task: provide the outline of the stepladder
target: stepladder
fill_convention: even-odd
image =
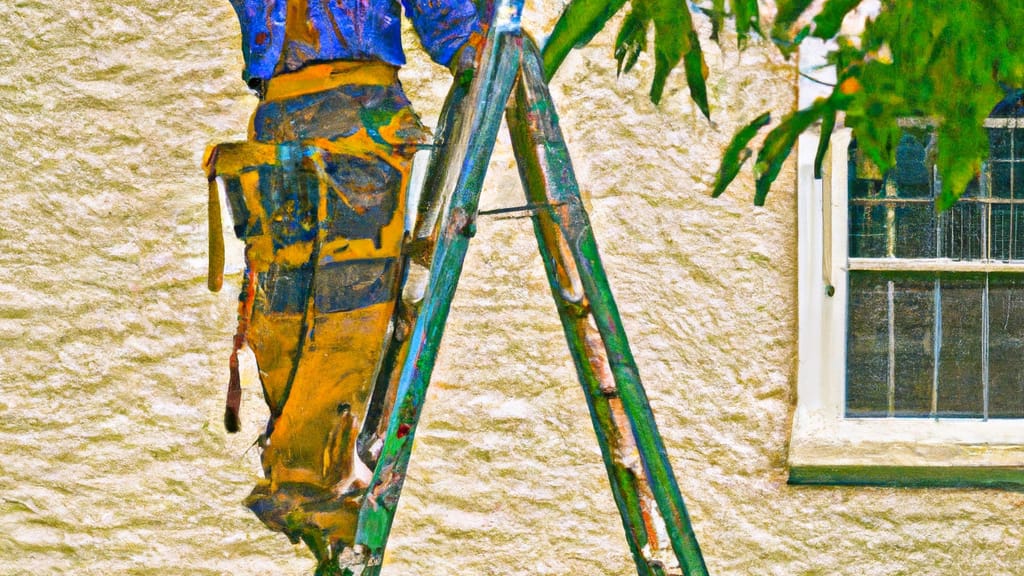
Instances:
[[[476,234],[480,195],[490,158],[504,117],[526,200],[520,210],[529,214],[546,275],[587,406],[638,576],[703,575],[708,573],[636,365],[601,260],[544,74],[540,50],[519,24],[524,0],[495,0],[486,10],[490,23],[473,71],[457,76],[441,112],[431,152],[413,226],[399,265],[401,293],[355,450],[374,473],[360,504],[354,544],[335,565],[320,567],[318,575],[376,576],[381,573],[385,550],[410,461],[415,435],[470,240]],[[272,152],[277,156],[304,157],[316,166],[320,152],[316,145]],[[221,247],[211,247],[211,289],[218,285],[223,264]],[[221,231],[211,186],[211,242]],[[237,375],[229,388],[229,404],[238,402]]]
[[[429,380],[470,239],[475,233],[483,178],[504,113],[535,234],[551,290],[588,407],[629,546],[639,575],[702,574],[708,573],[640,378],[605,274],[543,71],[539,49],[520,27],[521,1],[507,0],[494,5],[493,21],[472,80],[466,85],[455,82],[440,119],[435,152],[422,196],[408,264],[405,297],[411,330],[390,348],[396,389],[373,478],[361,509],[356,542],[363,564],[349,573],[377,574],[398,501]],[[678,567],[657,559],[664,550],[671,549]]]

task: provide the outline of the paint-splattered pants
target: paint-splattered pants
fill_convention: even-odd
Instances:
[[[355,448],[395,310],[405,225],[405,195],[415,146],[427,137],[398,83],[393,67],[375,63],[339,63],[315,65],[270,80],[266,96],[253,115],[250,140],[277,145],[273,163],[254,162],[252,169],[227,184],[236,231],[246,240],[247,273],[242,295],[241,332],[255,355],[265,396],[271,415],[263,441],[262,463],[266,477],[245,501],[267,526],[307,543],[320,558],[353,541],[359,504],[372,472],[359,460]],[[320,142],[323,151],[312,155],[303,152]]]

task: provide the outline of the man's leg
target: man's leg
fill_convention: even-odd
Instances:
[[[332,173],[332,185],[317,217],[321,233],[306,262],[296,258],[297,248],[278,242],[266,272],[257,275],[257,291],[247,339],[255,354],[271,416],[265,436],[262,460],[266,476],[245,502],[270,528],[284,532],[294,541],[305,540],[322,564],[336,552],[353,543],[362,495],[372,473],[356,455],[356,444],[388,337],[399,289],[397,285],[404,227],[404,193],[409,171],[409,158],[391,159],[368,170],[351,170],[359,163],[348,163],[349,171]],[[374,230],[363,230],[365,220],[355,225],[367,238],[346,238],[352,231],[352,206],[375,207],[372,195],[391,195],[390,209]],[[373,177],[398,169],[398,177],[378,180]],[[358,197],[343,197],[347,188]]]

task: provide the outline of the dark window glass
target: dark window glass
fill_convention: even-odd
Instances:
[[[983,417],[982,352],[982,326],[984,275],[957,275],[940,279],[941,321],[941,333],[938,377],[937,414],[943,417]]]
[[[917,274],[913,275],[894,276],[894,305],[893,326],[895,367],[894,374],[894,416],[926,416],[930,415],[934,375],[933,371],[934,347],[935,280],[933,274]]]
[[[1014,129],[1006,129],[1007,131],[1011,131],[1013,134],[1014,158],[1019,159],[1024,158],[1024,133],[1024,129],[1020,128],[1016,128]],[[1019,115],[1020,111],[1019,107],[1015,113]],[[1018,115],[1018,121],[1021,119]]]
[[[1013,178],[1011,198],[1019,200],[1024,199],[1024,158],[1013,163]],[[1024,152],[1024,147],[1022,147],[1022,152]]]
[[[869,273],[851,272],[849,276],[846,412],[848,416],[886,416],[888,412],[888,375],[889,371],[888,324],[888,281],[878,275]]]
[[[1024,418],[1024,280],[1019,275],[1003,274],[991,274],[989,280],[989,321],[990,325],[988,354],[990,382],[989,387],[989,416],[993,418]]]
[[[858,205],[850,203],[849,211],[850,215],[849,232],[849,248],[851,257],[862,257],[881,258],[886,256],[886,250],[888,234],[886,223],[887,210],[885,206],[875,205]]]
[[[941,237],[940,256],[957,260],[977,260],[982,258],[983,206],[975,202],[961,201],[940,215]]]
[[[995,260],[1006,261],[1011,259],[1011,254],[1019,253],[1016,241],[1020,234],[1018,213],[1024,206],[1004,205],[993,205],[991,209],[990,226],[990,257]]]
[[[995,128],[989,130],[990,152],[990,160],[1003,160],[1012,159],[1012,130]]]
[[[991,195],[995,198],[1012,198],[1014,187],[1014,170],[1015,163],[1006,161],[991,160],[989,164],[989,168],[991,188]]]
[[[1012,213],[1013,231],[1012,235],[1013,239],[1011,246],[1011,258],[1015,260],[1024,260],[1024,205],[1018,205],[1013,208]]]
[[[930,182],[930,171],[926,163],[926,153],[925,144],[927,135],[920,139],[908,133],[902,136],[896,152],[896,165],[886,176],[894,181],[898,198],[928,198],[932,197]]]
[[[894,256],[898,258],[932,258],[937,255],[936,220],[936,213],[933,204],[930,200],[924,203],[919,203],[901,206],[894,209],[896,232],[895,237]]]

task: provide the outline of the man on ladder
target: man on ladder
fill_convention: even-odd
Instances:
[[[272,459],[267,487],[258,486],[248,502],[268,525],[305,540],[321,559],[317,574],[377,575],[408,464],[418,420],[469,239],[474,233],[481,185],[506,102],[514,150],[551,287],[588,404],[613,491],[640,576],[669,574],[658,553],[670,548],[687,576],[707,574],[704,563],[642,386],[612,298],[543,76],[539,51],[518,25],[523,0],[500,0],[488,13],[491,24],[481,46],[466,38],[476,55],[471,84],[456,81],[441,117],[436,154],[432,161],[409,252],[398,258],[396,281],[419,269],[427,279],[426,286],[406,281],[401,324],[414,327],[395,330],[369,408],[388,424],[380,446],[358,452],[376,469],[368,486],[337,475],[331,476],[334,500],[309,489],[316,481],[297,486],[301,508],[292,507],[284,482],[275,485]],[[295,166],[285,172],[314,175],[304,189],[317,190],[318,208],[309,200],[309,219],[311,254],[331,253],[330,263],[343,255],[329,235],[332,211],[322,198],[345,194],[329,170],[335,154],[351,148],[349,141],[320,139],[294,147],[281,144],[264,152],[221,145],[208,161],[211,180],[219,175],[241,180],[247,163],[227,157],[265,158],[273,165]],[[323,455],[309,458],[327,473],[341,458],[352,457],[353,437],[352,402],[342,402],[331,417],[344,422],[341,433],[321,428]],[[303,327],[314,318],[306,339],[318,339],[316,318],[324,276],[315,266]],[[255,195],[244,190],[234,195],[243,206],[231,205],[237,229]],[[266,436],[271,448],[282,416],[275,417],[273,398],[268,394],[272,417]],[[300,338],[289,354],[300,359],[313,350]],[[361,499],[357,526],[351,539],[351,506]],[[317,406],[324,394],[317,392],[303,398]],[[287,382],[291,388],[298,370],[290,363]],[[241,327],[249,316],[243,297]],[[332,285],[322,288],[342,300]],[[375,434],[363,426],[363,439]],[[350,348],[345,354],[366,354]]]
[[[246,260],[226,420],[229,431],[238,429],[237,350],[246,344],[254,351],[270,416],[261,444],[265,477],[245,502],[266,525],[310,546],[323,570],[354,542],[359,505],[372,471],[357,455],[356,442],[364,421],[400,291],[402,253],[405,236],[406,193],[414,151],[430,139],[402,91],[396,72],[405,61],[400,39],[400,7],[397,1],[337,2],[231,0],[241,23],[246,80],[261,99],[252,117],[248,143],[222,145],[212,150],[207,162],[210,178],[223,178],[238,236],[246,242]],[[473,44],[482,40],[479,17],[471,0],[408,0],[405,5],[424,46],[436,62],[458,69],[473,61]]]

